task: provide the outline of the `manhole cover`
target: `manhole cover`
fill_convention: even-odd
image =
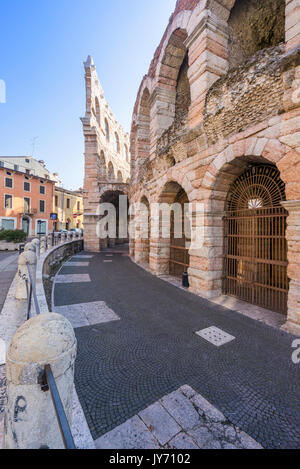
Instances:
[[[235,340],[235,337],[225,332],[218,328],[214,326],[197,332],[195,334],[203,338],[214,345],[218,347]]]

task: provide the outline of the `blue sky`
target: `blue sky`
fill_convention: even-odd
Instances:
[[[0,0],[0,78],[6,82],[6,104],[0,104],[0,155],[31,155],[33,147],[32,140],[36,139],[34,157],[45,160],[49,170],[58,172],[65,187],[75,189],[83,185],[83,135],[80,119],[85,113],[85,95],[83,62],[89,54],[93,56],[105,94],[116,116],[125,129],[129,131],[133,106],[142,77],[147,71],[155,50],[159,43],[177,0]]]

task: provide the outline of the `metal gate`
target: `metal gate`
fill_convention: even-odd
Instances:
[[[171,217],[171,230],[170,253],[169,270],[171,275],[181,278],[183,273],[187,271],[189,267],[190,259],[189,253],[190,235],[188,227],[187,213],[185,204],[188,204],[188,199],[186,194],[183,190],[177,195],[175,203],[181,203],[181,211],[182,215],[181,220],[181,236],[179,237],[176,236],[176,232],[174,220],[174,212],[172,212]]]
[[[268,166],[254,166],[237,179],[230,191],[227,203],[227,210],[224,222],[224,269],[223,292],[262,307],[286,314],[287,310],[287,300],[289,284],[287,274],[287,256],[286,227],[287,212],[280,204],[280,200],[285,200],[285,187],[276,168]]]

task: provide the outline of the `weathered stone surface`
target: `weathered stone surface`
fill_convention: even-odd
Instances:
[[[153,434],[160,444],[160,445],[164,445],[180,432],[181,429],[174,419],[170,415],[164,408],[161,404],[157,403],[151,406],[140,413],[139,415],[149,429],[150,427]]]

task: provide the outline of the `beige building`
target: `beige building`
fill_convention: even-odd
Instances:
[[[54,223],[54,230],[59,231],[63,229],[66,230],[70,230],[76,228],[83,229],[83,197],[81,191],[72,191],[56,186],[54,194],[54,202],[53,213],[57,214],[57,222]]]

